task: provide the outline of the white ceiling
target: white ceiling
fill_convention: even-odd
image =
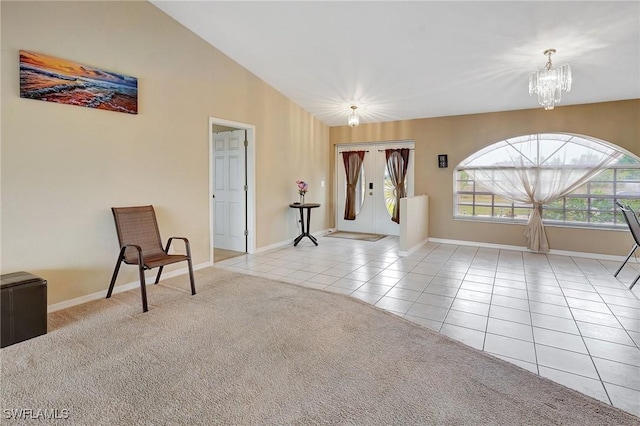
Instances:
[[[330,126],[344,125],[352,104],[358,105],[362,123],[534,108],[538,107],[536,98],[528,95],[528,75],[547,63],[543,51],[551,47],[558,51],[552,58],[555,65],[570,64],[573,74],[573,90],[562,95],[562,105],[640,98],[640,1],[513,1],[509,2],[409,1],[364,2],[358,1],[230,2],[150,0],[153,4]]]

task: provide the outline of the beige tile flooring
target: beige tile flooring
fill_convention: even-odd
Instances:
[[[639,416],[640,406],[640,283],[632,292],[626,288],[640,271],[639,260],[632,258],[617,278],[612,275],[621,263],[584,258],[445,244],[429,243],[405,258],[398,255],[398,237],[390,237],[374,242],[319,237],[317,247],[305,238],[297,247],[289,246],[253,255],[247,254],[217,263],[215,267],[271,278],[312,288],[349,295],[520,366],[528,370]]]

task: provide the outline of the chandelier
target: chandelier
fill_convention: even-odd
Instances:
[[[554,109],[555,104],[561,102],[561,91],[570,91],[572,80],[571,69],[569,65],[563,65],[558,68],[552,68],[551,54],[557,53],[555,49],[548,49],[544,51],[544,55],[548,56],[548,62],[544,67],[531,74],[529,78],[529,94],[537,93],[538,97],[538,102],[543,106],[545,110],[550,110]]]
[[[348,125],[352,127],[358,126],[359,124],[359,116],[356,110],[357,110],[357,106],[353,105],[350,108],[352,109],[352,113],[350,115],[348,119]]]

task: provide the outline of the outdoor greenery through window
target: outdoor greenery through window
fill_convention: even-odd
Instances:
[[[576,168],[576,158],[583,159],[588,156],[588,145],[596,141],[598,145],[603,145],[603,141],[583,136],[560,134],[546,134],[544,135],[530,135],[499,142],[483,149],[460,163],[454,172],[455,186],[454,210],[456,218],[462,218],[498,221],[527,222],[532,212],[532,204],[514,202],[495,194],[488,186],[474,180],[473,176],[478,176],[477,169],[482,169],[483,180],[505,185],[505,169],[527,168],[528,163],[514,160],[514,152],[521,154],[523,158],[539,156],[544,169],[544,155],[551,159],[551,152],[556,153],[558,146],[568,140],[579,148],[584,140],[585,152],[569,155],[553,158],[550,168],[570,170]],[[623,217],[615,203],[619,202],[630,206],[635,212],[640,212],[640,159],[634,155],[605,142],[607,148],[617,151],[615,160],[611,160],[602,171],[567,194],[550,203],[542,205],[542,218],[545,224],[560,224],[578,226],[607,227],[627,227]],[[525,138],[533,139],[537,138],[537,153],[532,153],[519,147],[518,143]],[[512,152],[508,155],[503,153],[507,148]],[[512,164],[506,167],[505,157]],[[474,164],[480,164],[476,169],[474,175]],[[544,153],[545,145],[548,153]]]
[[[385,206],[388,213],[390,217],[393,217],[393,211],[397,201],[397,191],[392,181],[388,166],[385,166],[384,185],[384,194]],[[404,184],[407,185],[407,180],[405,176]]]

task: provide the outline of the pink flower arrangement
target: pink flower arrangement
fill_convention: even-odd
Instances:
[[[296,183],[298,187],[298,191],[301,196],[304,196],[308,190],[308,184],[303,181],[299,180],[297,180]]]

